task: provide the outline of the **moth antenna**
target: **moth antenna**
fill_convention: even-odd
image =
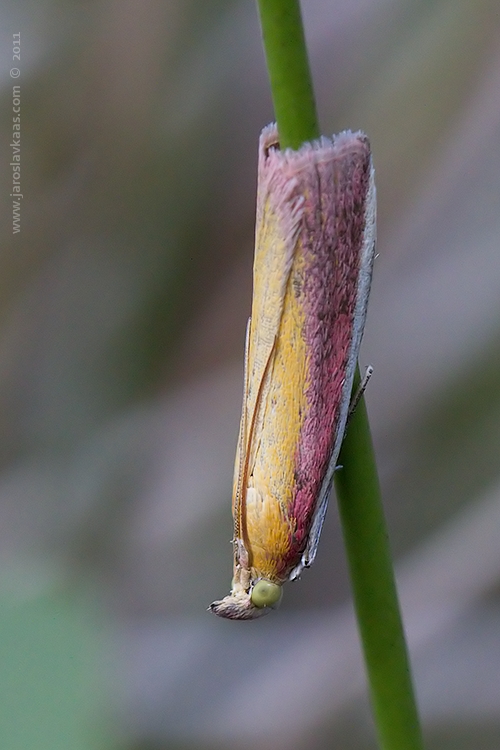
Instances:
[[[237,527],[235,523],[235,530],[238,529],[244,542],[249,558],[249,567],[251,564],[251,552],[246,525],[244,521],[246,500],[246,490],[250,458],[250,452],[249,448],[255,431],[255,427],[257,416],[260,406],[264,382],[265,382],[274,353],[277,339],[275,337],[267,359],[259,385],[251,420],[248,435],[244,447],[244,461],[242,461],[240,455],[240,473],[238,478],[237,491]],[[250,322],[247,329],[249,343]],[[245,369],[248,370],[248,363],[246,359]],[[245,417],[245,433],[246,431],[246,415]],[[246,408],[244,410],[246,414]]]
[[[244,469],[246,458],[246,448],[248,444],[247,435],[247,411],[246,406],[248,399],[249,353],[251,318],[247,320],[245,343],[244,366],[244,382],[243,405],[240,424],[238,478],[235,492],[233,513],[234,515],[234,531],[233,538],[235,557],[237,556],[237,540],[241,533],[241,513],[242,491]]]

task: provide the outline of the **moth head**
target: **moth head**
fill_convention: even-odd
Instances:
[[[238,584],[234,584],[231,593],[223,599],[210,604],[210,610],[219,616],[237,620],[250,620],[263,616],[279,606],[282,596],[282,586],[267,579],[261,578],[253,584],[248,591]]]

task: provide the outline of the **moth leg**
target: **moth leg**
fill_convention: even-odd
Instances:
[[[374,370],[372,365],[366,367],[365,373],[356,391],[351,399],[347,416],[346,425],[345,429],[347,430],[347,428],[361,397],[363,394],[372,375]],[[335,472],[343,468],[341,464],[335,466]]]
[[[373,366],[369,365],[366,369],[363,377],[356,391],[351,399],[347,416],[346,429],[362,396],[372,375],[374,370]]]

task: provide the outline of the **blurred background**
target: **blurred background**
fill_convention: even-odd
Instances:
[[[205,611],[210,602],[229,591],[232,564],[230,498],[242,389],[244,334],[250,307],[258,135],[273,117],[255,5],[248,0],[93,0],[84,4],[65,0],[4,0],[0,5],[1,52],[0,461],[0,745],[7,750],[147,750],[223,748],[372,750],[376,748],[334,501],[330,508],[317,561],[300,582],[287,585],[281,611],[254,623],[223,622]],[[500,14],[497,0],[306,0],[303,10],[322,131],[364,128],[372,141],[378,183],[379,249],[360,364],[375,366],[367,398],[428,750],[498,750],[500,739]],[[21,86],[21,231],[12,232],[12,85]],[[20,61],[13,60],[14,34],[20,34]]]

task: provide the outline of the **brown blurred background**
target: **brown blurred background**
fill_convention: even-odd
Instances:
[[[6,750],[220,748],[370,750],[375,746],[334,501],[330,509],[317,562],[299,583],[287,585],[281,611],[253,624],[220,622],[204,609],[228,590],[231,576],[230,492],[242,387],[244,329],[250,306],[258,132],[274,117],[253,1],[111,0],[76,3],[65,0],[4,0],[1,6],[1,92],[0,445],[0,743]],[[500,734],[500,11],[496,0],[304,0],[304,19],[323,133],[362,128],[371,138],[377,175],[379,208],[378,257],[360,363],[376,367],[367,396],[428,750],[499,750]],[[12,85],[21,91],[21,232],[12,233]],[[13,34],[21,33],[21,61],[13,61]]]

